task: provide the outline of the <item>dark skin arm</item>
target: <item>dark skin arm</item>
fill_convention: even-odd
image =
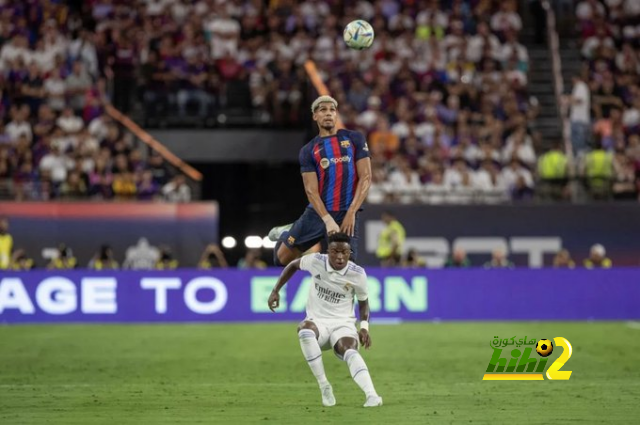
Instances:
[[[317,214],[321,217],[323,217],[328,214],[326,207],[323,202],[319,192],[318,182],[318,178],[315,172],[303,172],[302,175],[305,191],[306,194],[309,201],[312,205]]]
[[[275,312],[275,309],[279,307],[279,303],[280,299],[279,292],[282,287],[289,281],[296,271],[300,270],[300,263],[301,259],[296,259],[288,264],[284,269],[279,277],[277,282],[269,297],[268,302],[269,309],[273,312]],[[367,311],[368,314],[368,308]]]
[[[304,172],[302,175],[306,194],[309,201],[312,205],[317,214],[321,217],[325,217],[329,214],[323,202],[319,192],[317,176],[315,172]],[[328,227],[326,221],[327,231],[329,235],[339,230],[338,225],[331,218],[331,225]]]
[[[356,164],[358,179],[357,185],[353,201],[350,206],[340,227],[340,230],[350,236],[353,237],[355,233],[355,219],[357,211],[358,211],[367,197],[371,182],[371,161],[369,157],[358,160]]]
[[[358,301],[359,311],[359,316],[361,321],[369,321],[370,311],[368,300],[363,301]],[[358,333],[360,342],[364,347],[365,349],[369,349],[371,346],[371,338],[369,332],[365,329],[360,329]]]

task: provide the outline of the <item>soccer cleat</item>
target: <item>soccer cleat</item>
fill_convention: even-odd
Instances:
[[[329,383],[325,386],[321,387],[322,399],[322,401],[323,405],[328,407],[335,406],[336,402],[336,400],[333,393],[332,387]]]
[[[373,407],[382,406],[383,402],[382,397],[375,395],[373,396],[368,396],[365,403],[363,407]]]
[[[270,230],[268,234],[268,239],[274,242],[277,242],[280,238],[283,232],[289,230],[293,225],[293,223],[291,223],[286,225],[275,227]]]

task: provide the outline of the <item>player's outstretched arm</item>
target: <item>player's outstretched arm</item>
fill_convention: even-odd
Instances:
[[[360,342],[364,347],[365,349],[369,349],[372,343],[371,338],[369,332],[369,322],[370,311],[368,299],[363,301],[358,301],[359,308],[360,324],[360,329],[358,333]]]
[[[328,235],[329,234],[339,231],[339,227],[333,218],[328,212],[319,192],[317,176],[315,172],[303,172],[302,174],[304,186],[307,197],[317,214],[321,217],[325,224]]]
[[[296,259],[287,265],[284,269],[279,277],[277,282],[269,297],[268,302],[269,309],[273,312],[275,312],[275,309],[279,307],[279,302],[280,298],[279,293],[280,289],[286,284],[295,273],[296,271],[300,270],[300,265],[301,259]]]
[[[342,223],[340,230],[350,236],[354,236],[355,232],[355,216],[357,212],[361,207],[367,197],[371,182],[371,162],[369,156],[358,160],[356,164],[356,169],[358,176],[358,182],[356,188],[354,198]]]

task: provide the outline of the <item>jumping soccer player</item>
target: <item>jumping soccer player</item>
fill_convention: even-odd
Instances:
[[[371,181],[371,166],[368,147],[364,137],[361,133],[344,129],[336,130],[338,101],[329,96],[320,96],[311,106],[313,117],[319,128],[319,134],[302,148],[299,155],[302,176],[306,194],[310,204],[299,219],[292,224],[273,228],[269,233],[269,238],[277,242],[274,252],[274,261],[276,265],[287,265],[320,242],[326,247],[326,236],[339,231],[343,232],[352,238],[353,255],[352,260],[356,260],[358,231],[358,212],[367,196]]]
[[[364,360],[358,351],[358,341],[368,350],[371,345],[371,338],[369,334],[369,310],[367,281],[364,269],[349,261],[351,249],[349,236],[344,233],[332,233],[329,237],[328,254],[312,253],[292,261],[285,267],[268,299],[268,305],[272,312],[279,306],[279,291],[287,283],[297,270],[306,270],[313,276],[313,285],[310,289],[306,307],[306,317],[298,327],[298,336],[303,354],[320,387],[323,406],[334,406],[336,402],[331,385],[326,377],[322,357],[322,350],[333,349],[338,358],[346,362],[352,377],[365,394],[366,398],[364,407],[382,406],[382,399],[376,392],[370,375]],[[355,295],[358,299],[360,322],[360,331],[356,330],[353,304]]]

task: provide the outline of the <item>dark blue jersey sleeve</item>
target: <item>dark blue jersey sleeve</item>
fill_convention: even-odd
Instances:
[[[350,136],[351,139],[354,144],[355,150],[355,159],[356,163],[359,159],[370,157],[369,149],[367,143],[363,134],[359,132],[353,131]]]
[[[301,169],[301,173],[308,172],[316,172],[316,167],[313,158],[311,150],[311,144],[309,143],[303,147],[300,151],[299,156],[299,160]]]

